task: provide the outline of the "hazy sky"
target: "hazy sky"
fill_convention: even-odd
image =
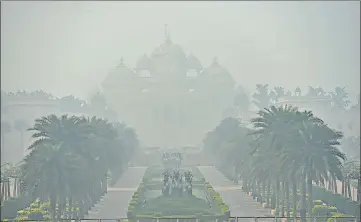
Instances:
[[[111,69],[117,65],[122,56],[129,67],[133,67],[135,63],[144,53],[148,54],[164,40],[164,24],[168,23],[173,42],[180,45],[186,53],[192,53],[200,59],[204,66],[208,66],[214,56],[218,56],[219,62],[226,66],[237,81],[248,89],[254,90],[256,83],[267,83],[293,89],[298,85],[305,90],[310,83],[315,86],[319,85],[329,90],[338,85],[347,87],[352,95],[360,91],[360,2],[332,2],[328,1],[318,2],[240,2],[102,2],[98,1],[86,2],[61,2],[55,1],[33,2],[1,1],[1,88],[7,91],[43,89],[59,96],[71,94],[84,98],[97,87]]]

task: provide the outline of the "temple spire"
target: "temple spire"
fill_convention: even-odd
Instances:
[[[118,66],[119,67],[125,66],[124,65],[124,61],[123,57],[121,57],[120,62]]]
[[[165,38],[166,42],[171,42],[170,36],[170,32],[168,28],[168,26],[169,25],[165,24],[165,31],[164,35],[165,33]]]

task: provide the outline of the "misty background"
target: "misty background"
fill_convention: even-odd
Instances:
[[[168,25],[173,42],[180,45],[186,53],[193,53],[198,57],[204,66],[208,66],[216,55],[221,64],[228,68],[234,79],[251,93],[257,83],[283,86],[289,89],[299,87],[305,91],[308,85],[319,86],[330,91],[337,86],[345,86],[350,95],[350,99],[353,103],[360,88],[360,2],[351,2],[222,2],[56,2],[1,2],[1,89],[7,91],[42,89],[57,96],[74,95],[81,98],[86,98],[100,87],[100,82],[105,78],[109,71],[117,65],[122,56],[127,67],[134,67],[136,61],[145,53],[150,53],[153,48],[164,41],[164,23]]]

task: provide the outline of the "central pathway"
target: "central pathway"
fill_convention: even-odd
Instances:
[[[136,190],[142,179],[145,171],[147,167],[130,167],[121,177],[112,188],[108,188],[108,193],[103,197],[101,201],[92,208],[89,212],[88,219],[115,219],[126,218],[126,213],[129,201],[130,201],[133,194]]]
[[[228,179],[219,171],[213,166],[200,166],[199,169],[205,178],[222,197],[223,201],[230,207],[232,217],[264,217],[270,214],[270,210],[262,208],[261,205],[254,200],[243,192],[240,185],[236,185]],[[241,219],[241,218],[237,221],[254,221],[254,219]],[[263,218],[262,221],[266,221]]]
[[[129,202],[134,192],[137,188],[143,177],[146,167],[130,167],[112,188],[108,188],[108,193],[103,197],[101,201],[92,208],[87,217],[88,221],[93,221],[100,218],[105,219],[115,219],[126,218],[126,213]],[[261,208],[260,204],[255,201],[241,190],[239,186],[236,185],[225,177],[222,173],[212,166],[201,166],[199,168],[207,181],[213,186],[215,190],[221,194],[223,200],[229,205],[231,212],[231,216],[236,217],[262,217],[270,214],[270,210]],[[239,218],[238,222],[255,221],[251,218],[245,219]],[[259,221],[268,221],[264,219],[259,219]]]

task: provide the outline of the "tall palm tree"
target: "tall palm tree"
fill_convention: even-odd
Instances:
[[[348,94],[346,91],[345,87],[341,88],[342,87],[336,87],[334,92],[331,92],[330,94],[332,102],[333,107],[336,107],[340,109],[345,109],[350,103],[350,101],[348,99]]]
[[[5,134],[9,133],[10,131],[11,133],[11,126],[9,122],[5,121],[1,121],[1,136],[2,144],[1,149],[2,159],[4,158],[5,144]]]
[[[278,102],[280,98],[285,96],[285,91],[283,87],[277,86],[274,88],[274,92],[275,98],[273,99],[277,102]]]
[[[239,115],[240,112],[243,116],[248,109],[250,104],[250,100],[245,92],[245,90],[240,86],[238,86],[236,90],[236,92],[233,103],[234,107],[236,108],[238,112],[236,116],[240,116]]]
[[[14,128],[20,132],[21,149],[23,152],[24,150],[24,138],[23,133],[24,135],[24,130],[25,130],[29,127],[26,121],[22,119],[19,119],[14,122]]]
[[[260,109],[267,108],[271,105],[271,93],[270,93],[268,88],[268,84],[265,85],[259,84],[256,85],[256,90],[257,92],[252,95],[253,99],[253,103]]]
[[[345,154],[339,151],[336,146],[340,145],[340,140],[343,136],[342,132],[337,132],[331,129],[327,126],[323,124],[315,124],[315,122],[308,121],[303,123],[300,130],[300,135],[301,143],[299,144],[300,150],[300,155],[298,158],[302,159],[305,165],[303,167],[307,179],[308,199],[308,211],[311,217],[313,204],[312,201],[312,181],[317,180],[322,181],[328,177],[327,171],[338,179],[342,179],[341,167],[343,163],[340,161],[345,159]]]
[[[318,177],[327,177],[327,173],[323,171],[329,172],[338,177],[342,177],[339,168],[341,163],[340,159],[344,158],[344,154],[338,151],[334,146],[339,145],[339,141],[342,137],[342,134],[334,131],[326,126],[322,120],[313,116],[312,112],[300,112],[294,108],[286,106],[277,108],[273,107],[259,112],[259,117],[252,119],[252,122],[256,130],[253,132],[261,138],[268,138],[269,142],[269,146],[262,149],[268,149],[281,154],[280,159],[290,171],[293,171],[293,175],[299,170],[301,177],[301,215],[304,221],[306,214],[306,178],[309,196],[308,212],[311,214],[312,206],[312,181]],[[295,183],[294,179],[291,178],[291,182]],[[313,136],[318,134],[318,137]],[[326,155],[325,159],[322,158]]]
[[[123,147],[131,145],[133,149],[139,144],[134,130],[124,125],[122,133],[111,123],[106,120],[94,117],[90,118],[70,116],[64,115],[60,117],[53,115],[48,116],[36,119],[34,125],[29,130],[33,132],[32,136],[35,140],[29,148],[31,152],[25,159],[22,169],[24,173],[23,180],[27,186],[27,190],[35,198],[40,198],[43,200],[50,200],[53,218],[60,219],[64,217],[70,218],[75,216],[75,208],[78,207],[80,216],[84,215],[89,209],[107,190],[107,171],[122,167],[123,161],[129,161],[125,158],[130,158],[130,153],[125,154]],[[68,203],[68,210],[66,213],[65,207]],[[125,142],[125,138],[130,140]]]

